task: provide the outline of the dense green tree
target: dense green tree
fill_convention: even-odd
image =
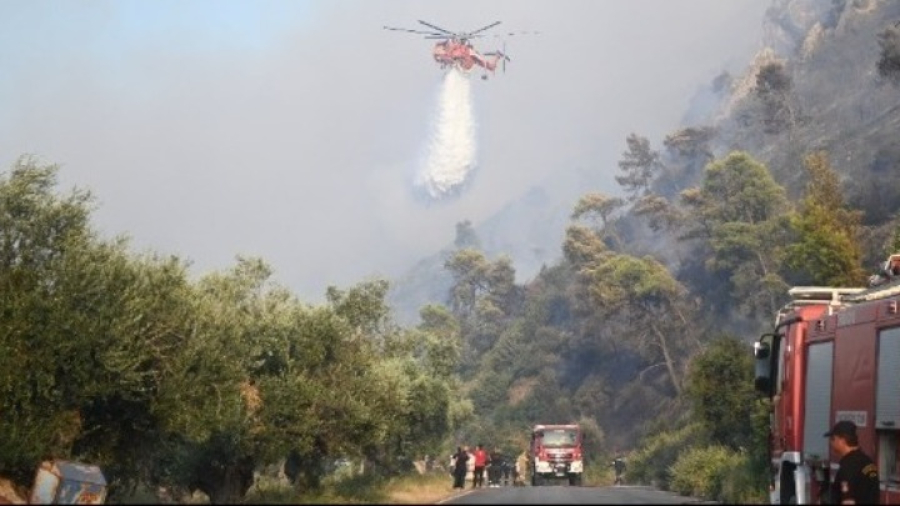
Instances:
[[[81,456],[106,465],[115,489],[121,475],[137,474],[139,463],[135,452],[148,449],[156,435],[149,402],[159,382],[159,364],[178,344],[178,337],[173,331],[184,314],[180,293],[184,288],[183,265],[176,260],[134,259],[127,257],[123,241],[101,242],[90,229],[91,195],[77,190],[64,197],[55,193],[58,167],[38,164],[32,157],[17,160],[8,177],[0,178],[0,285],[4,294],[0,301],[0,348],[0,405],[8,407],[0,421],[5,436],[0,443],[0,472],[29,481],[38,462],[48,455]]]
[[[150,480],[156,471],[152,463],[160,454],[159,442],[166,435],[157,407],[158,394],[166,379],[166,365],[175,360],[186,340],[192,296],[186,274],[186,265],[176,258],[136,257],[129,255],[121,243],[113,247],[102,247],[88,257],[70,256],[59,286],[70,286],[71,292],[60,297],[68,308],[59,314],[69,323],[80,322],[82,336],[93,336],[99,344],[90,357],[73,353],[68,359],[67,369],[78,363],[94,368],[98,375],[85,382],[68,383],[70,399],[83,399],[78,409],[82,421],[79,433],[72,448],[71,456],[103,465],[115,496],[142,481]]]
[[[692,411],[698,422],[702,424],[712,443],[725,445],[733,449],[748,448],[755,442],[753,430],[748,430],[748,422],[753,416],[756,409],[757,399],[752,380],[753,370],[753,358],[746,345],[734,337],[724,336],[714,340],[691,361],[686,383],[686,392],[692,403]]]
[[[712,163],[706,168],[701,187],[682,192],[682,200],[694,225],[682,238],[697,238],[711,250],[711,256],[705,263],[711,271],[727,272],[732,299],[749,315],[772,314],[777,309],[788,286],[781,276],[785,244],[789,242],[789,224],[785,217],[789,208],[784,189],[775,182],[767,168],[744,152],[734,152]]]
[[[492,262],[480,251],[469,249],[458,250],[446,261],[445,266],[452,276],[454,281],[450,296],[450,309],[459,320],[463,345],[463,366],[468,367],[474,366],[478,356],[491,348],[508,322],[517,304],[518,292],[515,282],[515,272],[510,259],[504,256]]]
[[[444,307],[436,305],[427,305],[420,310],[421,322],[418,327],[421,334],[419,341],[423,349],[422,354],[426,357],[424,365],[438,377],[448,378],[452,377],[459,362],[460,356],[461,340],[459,324],[453,315]]]
[[[859,243],[861,212],[849,209],[844,202],[838,175],[831,167],[825,153],[817,152],[806,156],[804,167],[809,179],[805,196],[791,222],[798,239],[788,247],[786,264],[798,274],[798,283],[828,286],[859,286],[865,283],[865,274],[861,267],[862,252]]]
[[[711,230],[715,224],[733,222],[760,223],[781,215],[788,208],[784,189],[775,182],[766,166],[755,160],[747,152],[733,152],[723,158],[715,161],[707,166],[702,184],[695,200],[688,199],[687,204],[694,208],[698,220],[706,230]]]
[[[343,317],[354,327],[355,331],[374,337],[379,335],[388,334],[395,330],[390,321],[390,308],[384,301],[389,288],[389,283],[385,280],[378,279],[361,283],[349,290],[343,291],[331,286],[326,289],[326,296],[329,304],[338,316]]]
[[[255,470],[289,456],[294,465],[292,477],[302,489],[318,485],[330,460],[343,456],[366,456],[379,467],[390,470],[402,455],[436,448],[453,424],[472,413],[452,375],[458,357],[457,337],[446,317],[432,310],[422,330],[404,332],[392,323],[384,300],[388,285],[381,280],[362,283],[348,290],[328,289],[326,307],[308,307],[271,280],[271,270],[262,259],[240,258],[232,269],[188,281],[186,264],[177,258],[130,254],[126,240],[102,241],[89,229],[90,197],[85,191],[56,196],[56,166],[41,166],[26,157],[0,183],[0,315],[3,331],[0,335],[0,400],[8,409],[0,420],[2,431],[0,472],[27,482],[39,461],[49,456],[89,461],[101,465],[111,483],[111,498],[122,498],[123,486],[139,483],[205,492],[215,504],[239,502],[251,484]],[[504,275],[489,271],[487,277],[496,284]],[[452,335],[438,335],[442,324]]]
[[[689,348],[681,341],[686,337],[685,330],[687,322],[681,300],[685,294],[684,288],[673,278],[662,264],[650,257],[637,258],[626,255],[615,255],[610,257],[592,274],[591,295],[607,315],[625,315],[631,323],[630,335],[651,359],[658,357],[665,366],[674,391],[680,393],[682,389],[682,374],[679,362]]]
[[[455,314],[464,318],[473,314],[478,300],[487,294],[490,289],[487,279],[490,263],[482,252],[472,249],[464,249],[456,252],[445,263],[445,268],[449,270],[455,281],[450,298],[450,308]]]
[[[311,404],[316,384],[302,383],[291,369],[290,352],[278,353],[293,329],[293,303],[287,294],[267,284],[272,270],[259,259],[240,259],[230,272],[207,274],[196,286],[190,303],[191,319],[177,354],[168,360],[154,404],[154,411],[165,431],[171,435],[170,442],[185,458],[175,463],[170,473],[176,484],[202,490],[214,503],[231,503],[240,499],[252,483],[253,472],[257,466],[287,453],[293,445],[310,446],[313,432],[304,429],[304,423],[309,428],[312,416],[302,408],[306,404]],[[299,413],[290,419],[293,439],[287,441],[284,433],[266,425],[267,417],[275,413]],[[290,390],[281,390],[289,384]]]

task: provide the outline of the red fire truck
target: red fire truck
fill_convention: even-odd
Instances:
[[[829,489],[830,480],[837,468],[837,457],[831,454],[828,439],[823,435],[838,420],[852,420],[858,425],[861,448],[875,460],[879,468],[883,503],[900,502],[900,470],[896,464],[900,438],[900,282],[869,289],[854,288],[795,287],[789,291],[792,300],[777,314],[774,331],[763,335],[753,347],[756,362],[755,387],[771,399],[769,446],[771,461],[770,501],[774,504],[811,504],[821,502],[821,494]]]
[[[583,438],[579,424],[555,425],[540,425],[533,426],[529,456],[532,486],[539,486],[552,479],[567,479],[569,484],[573,486],[578,486],[582,485],[583,463]]]

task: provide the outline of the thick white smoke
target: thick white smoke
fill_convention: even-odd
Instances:
[[[425,190],[430,197],[437,199],[450,195],[464,183],[476,164],[476,129],[471,92],[471,83],[467,75],[453,68],[445,74],[439,93],[438,105],[427,148],[424,165],[416,177],[415,184]]]

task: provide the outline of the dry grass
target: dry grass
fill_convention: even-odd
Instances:
[[[410,475],[391,479],[386,481],[363,476],[359,476],[338,482],[326,487],[318,493],[299,495],[289,487],[279,486],[270,484],[256,489],[248,496],[247,501],[251,503],[282,504],[427,504],[436,502],[454,495],[452,487],[452,476],[437,471],[436,473]]]
[[[274,479],[262,479],[252,487],[242,502],[248,504],[432,504],[456,494],[452,487],[452,476],[441,472],[420,475],[416,474],[385,480],[364,476],[357,476],[327,484],[317,492],[299,493],[291,486]],[[142,490],[140,494],[122,501],[123,504],[135,504],[160,503],[158,498],[150,491]],[[204,501],[188,501],[183,499],[180,504],[208,504],[208,500]]]
[[[455,494],[452,485],[452,477],[448,474],[438,473],[404,477],[391,480],[386,487],[386,493],[389,504],[432,504]]]

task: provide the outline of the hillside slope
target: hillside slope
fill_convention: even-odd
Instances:
[[[843,183],[847,203],[865,211],[864,261],[869,265],[880,259],[900,205],[900,148],[894,140],[900,126],[900,87],[878,75],[877,66],[881,54],[877,35],[900,20],[900,1],[866,0],[824,2],[812,0],[776,0],[766,14],[764,46],[741,75],[721,75],[698,92],[681,125],[674,125],[668,142],[688,132],[706,132],[693,159],[676,152],[671,141],[658,148],[664,171],[654,182],[655,190],[677,206],[679,191],[696,185],[702,176],[702,164],[693,163],[740,150],[763,162],[794,203],[805,187],[802,159],[811,152],[824,149]],[[622,344],[614,326],[593,319],[568,270],[553,260],[559,256],[562,233],[577,197],[599,189],[596,183],[582,181],[570,193],[536,189],[492,219],[475,227],[487,256],[510,255],[529,304],[523,326],[502,330],[495,349],[488,351],[472,385],[476,406],[496,420],[512,423],[543,414],[549,405],[561,416],[580,415],[597,421],[608,442],[628,446],[653,426],[647,419],[680,412],[683,408],[656,367]],[[689,287],[697,299],[716,299],[696,276],[703,271],[704,258],[689,258],[689,250],[673,237],[652,230],[643,219],[625,213],[617,226],[623,239],[622,251],[634,256],[652,255]],[[418,264],[408,277],[395,284],[393,304],[411,316],[423,302],[442,302],[453,282],[443,270],[443,260],[454,251],[450,248]],[[746,338],[771,321],[750,321],[736,316],[715,326],[717,331],[731,330]],[[531,282],[520,274],[535,269],[537,257],[547,268]],[[515,217],[528,216],[527,226],[511,227]],[[777,96],[759,90],[775,83]]]

